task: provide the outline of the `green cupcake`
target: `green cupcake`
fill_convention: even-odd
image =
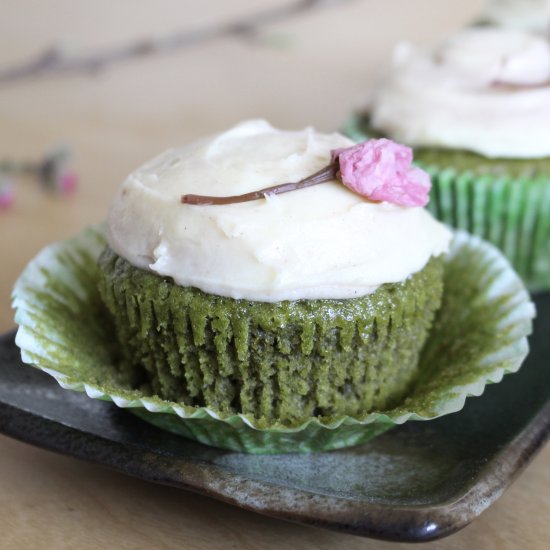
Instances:
[[[515,30],[479,27],[464,30],[428,54],[400,49],[394,71],[377,89],[367,110],[349,120],[345,131],[358,142],[370,137],[386,136],[414,146],[416,163],[432,175],[433,188],[429,209],[437,218],[454,227],[469,231],[493,243],[503,251],[532,290],[550,288],[550,139],[546,129],[550,123],[550,46],[544,38]]]
[[[452,233],[420,206],[428,200],[429,176],[411,164],[410,150],[388,140],[356,146],[339,134],[325,135],[309,130],[282,133],[262,121],[249,121],[219,135],[162,154],[131,174],[114,197],[106,230],[90,230],[74,240],[47,248],[25,271],[13,291],[23,360],[50,372],[67,388],[86,391],[92,397],[111,400],[158,426],[212,445],[248,452],[299,452],[337,448],[360,443],[408,419],[429,419],[461,409],[467,395],[480,395],[486,383],[518,369],[527,351],[525,339],[534,312],[526,292],[511,269],[495,251],[463,234],[451,244]]]
[[[339,134],[278,131],[263,121],[249,121],[213,138],[167,153],[131,174],[114,201],[109,218],[110,242],[100,259],[100,292],[115,325],[123,361],[121,366],[145,392],[190,406],[209,407],[223,414],[246,414],[254,418],[257,425],[295,427],[313,416],[329,420],[339,415],[354,415],[395,405],[403,399],[417,373],[419,355],[442,299],[443,255],[451,238],[449,232],[422,209],[373,202],[340,184],[331,171],[323,184],[283,194],[270,189],[267,199],[212,205],[212,197],[250,192],[265,185],[305,179],[331,163],[331,151],[354,144]],[[419,195],[405,200],[420,201],[427,192],[420,173]],[[197,198],[197,203],[182,204],[181,195]],[[210,195],[205,205],[195,193],[200,190]]]

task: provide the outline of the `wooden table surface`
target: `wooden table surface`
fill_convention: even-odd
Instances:
[[[325,131],[339,128],[350,110],[364,103],[369,86],[388,64],[392,44],[404,37],[427,45],[472,18],[483,0],[444,2],[437,0],[364,0],[274,25],[253,41],[224,39],[162,56],[128,62],[98,75],[34,79],[0,88],[0,158],[33,158],[60,141],[71,145],[81,181],[78,193],[69,199],[46,196],[29,181],[18,182],[16,206],[0,215],[0,333],[13,327],[9,296],[12,284],[24,265],[47,243],[67,237],[104,216],[115,186],[137,165],[163,149],[227,127],[245,118],[264,117],[283,128],[298,128],[312,124]],[[378,542],[287,523],[240,510],[210,499],[136,480],[106,469],[44,451],[0,436],[0,548],[245,548],[390,549],[405,545]],[[93,2],[2,0],[0,27],[0,67],[21,60],[55,42],[73,51],[87,51],[139,37],[202,25],[290,1],[214,0],[97,1]],[[432,549],[530,549],[547,548],[550,531],[550,447],[543,451],[502,498],[466,529],[444,540],[429,544]]]

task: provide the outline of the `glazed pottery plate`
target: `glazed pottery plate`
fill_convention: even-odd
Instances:
[[[106,465],[133,476],[202,493],[253,511],[279,518],[376,538],[399,541],[424,541],[446,536],[465,526],[496,500],[545,442],[550,429],[550,292],[535,297],[538,313],[531,339],[531,353],[518,373],[507,377],[500,383],[486,387],[483,397],[467,400],[463,411],[427,422],[409,422],[361,446],[332,452],[292,455],[248,455],[208,447],[158,429],[110,403],[91,399],[84,394],[65,391],[46,373],[22,365],[12,332],[0,338],[0,431],[24,441],[62,453]]]

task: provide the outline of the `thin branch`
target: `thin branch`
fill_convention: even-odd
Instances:
[[[224,37],[251,37],[263,27],[321,8],[342,4],[354,0],[298,0],[288,4],[277,7],[240,19],[191,30],[179,31],[162,37],[141,39],[121,46],[112,47],[101,51],[80,55],[69,55],[57,47],[49,48],[34,58],[24,63],[0,70],[0,85],[17,82],[26,79],[57,74],[72,74],[83,73],[94,74],[122,61],[164,53],[193,46]]]
[[[193,205],[223,205],[253,201],[267,197],[271,195],[276,195],[302,189],[320,184],[334,179],[337,177],[339,165],[337,161],[333,161],[327,166],[312,175],[297,182],[292,182],[271,186],[260,190],[239,195],[225,196],[222,197],[191,194],[186,194],[181,197],[181,203]]]

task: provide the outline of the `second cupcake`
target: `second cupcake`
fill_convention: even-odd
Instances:
[[[550,43],[543,37],[516,30],[480,27],[465,29],[428,53],[406,46],[397,49],[395,67],[376,90],[366,111],[349,122],[348,134],[357,140],[383,135],[415,147],[415,159],[430,172],[434,186],[430,208],[437,217],[455,227],[465,229],[490,241],[503,250],[532,289],[550,288],[550,133]]]

